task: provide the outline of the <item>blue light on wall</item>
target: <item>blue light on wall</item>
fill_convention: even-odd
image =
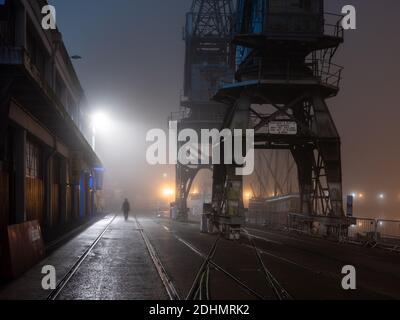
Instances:
[[[80,179],[80,191],[79,208],[80,216],[82,219],[85,215],[85,173],[82,173]]]
[[[92,191],[94,188],[94,180],[93,176],[90,176],[89,181],[89,187]]]

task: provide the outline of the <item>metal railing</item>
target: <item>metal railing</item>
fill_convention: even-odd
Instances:
[[[400,252],[400,220],[370,219],[372,218],[355,218],[355,223],[349,227],[344,225],[337,230],[338,239],[342,242],[348,242],[371,247],[378,247]],[[313,226],[310,219],[306,215],[292,214],[288,214],[288,221],[287,230],[312,235],[321,235],[320,230],[315,225]]]
[[[324,33],[325,35],[343,39],[344,37],[344,29],[342,23],[344,16],[342,15],[333,13],[325,12],[324,17]]]
[[[184,120],[189,118],[191,114],[191,110],[188,108],[184,108],[186,109],[181,109],[180,111],[174,112],[171,113],[168,119],[168,123],[169,122],[177,121],[178,123],[183,121]]]
[[[350,240],[364,242],[372,241],[375,239],[376,229],[376,220],[374,219],[362,218],[357,218],[356,220],[356,224],[352,225],[347,231],[347,235],[344,235],[347,240]]]
[[[317,34],[340,38],[344,38],[344,30],[342,23],[344,16],[338,14],[327,12],[324,13],[322,22],[320,14],[298,13],[290,13],[286,12],[280,13],[270,13],[266,15],[264,11],[258,10],[252,14],[252,23],[249,30],[244,30],[242,18],[238,15],[233,19],[234,31],[239,34],[243,33],[252,34],[250,33],[258,34],[262,33],[271,34],[292,34],[313,35]]]
[[[254,59],[247,63],[240,66],[237,73],[245,75],[247,74],[252,75],[260,82],[263,80],[270,80],[285,81],[289,83],[296,81],[311,81],[323,85],[328,86],[334,89],[339,89],[342,78],[343,67],[333,63],[328,59],[320,59],[315,57],[311,57],[301,61],[270,59],[266,60]],[[229,84],[224,82],[220,82],[220,89]]]
[[[225,113],[223,112],[215,112],[211,114],[208,114],[207,117],[196,117],[193,115],[193,111],[189,108],[183,108],[179,111],[171,113],[168,119],[168,122],[177,121],[175,122],[182,123],[193,123],[202,124],[200,123],[208,124],[213,123],[220,124],[224,121],[225,117]]]
[[[294,231],[299,233],[310,234],[316,234],[315,230],[312,229],[311,222],[312,220],[311,221],[309,217],[299,214],[289,213],[287,215],[287,231],[290,232]],[[304,223],[306,222],[310,222],[310,223]]]
[[[392,244],[398,247],[400,247],[400,220],[377,220],[376,223],[376,234],[375,238],[377,242],[384,244],[390,245]]]
[[[344,68],[331,62],[330,60],[326,59],[308,59],[305,63],[311,63],[314,76],[320,80],[321,84],[323,84],[337,88],[339,87],[342,79],[342,73]]]
[[[273,213],[266,215],[258,214],[252,215],[247,218],[247,223],[255,225],[259,225],[270,228],[276,230],[286,230],[288,223],[288,215],[285,213]]]
[[[373,241],[377,243],[398,243],[400,246],[400,220],[371,219],[361,218],[357,218],[357,223],[350,227],[348,234],[348,239],[368,239]]]
[[[351,243],[371,247],[377,247],[394,251],[400,251],[400,220],[392,220],[365,218],[355,218],[354,224],[349,227],[346,225],[339,225],[335,234],[340,242]],[[257,211],[249,215],[247,219],[247,223],[267,227],[276,230],[284,230],[290,232],[295,232],[312,236],[324,236],[324,227],[314,220],[313,217],[301,214],[289,213],[271,213],[265,214],[265,212]]]

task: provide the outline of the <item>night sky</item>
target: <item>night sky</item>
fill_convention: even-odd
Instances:
[[[115,121],[119,134],[109,135],[100,142],[99,152],[108,170],[119,182],[122,188],[130,187],[131,196],[138,200],[145,198],[154,191],[155,185],[166,168],[147,168],[145,161],[145,134],[149,128],[166,128],[168,113],[178,110],[180,93],[183,86],[184,46],[182,39],[182,27],[191,4],[191,0],[50,0],[57,10],[57,22],[71,56],[77,54],[84,58],[74,63],[92,109],[106,109]],[[400,218],[400,169],[400,149],[398,140],[400,136],[400,106],[398,102],[400,71],[399,15],[400,11],[400,1],[395,0],[326,1],[326,11],[339,13],[343,5],[352,4],[358,9],[357,31],[346,31],[345,45],[340,49],[335,62],[345,67],[342,89],[338,97],[327,101],[342,137],[343,147],[343,171],[345,192],[363,192],[367,199],[357,202],[355,210],[358,216],[390,216]],[[376,200],[379,193],[385,193],[387,197],[385,201]]]

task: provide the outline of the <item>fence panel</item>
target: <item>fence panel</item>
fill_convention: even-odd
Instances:
[[[384,242],[386,243],[390,242],[391,243],[398,243],[400,246],[400,221],[398,220],[378,220],[377,223],[377,237],[378,241]]]
[[[364,239],[369,238],[372,240],[376,239],[375,238],[376,226],[376,219],[358,218],[356,224],[351,226],[348,230],[348,238],[354,240],[366,240]]]

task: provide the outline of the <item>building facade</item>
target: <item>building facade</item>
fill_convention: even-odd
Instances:
[[[84,93],[58,30],[44,30],[41,25],[42,17],[42,7],[48,4],[46,0],[0,0],[0,229],[3,233],[9,225],[19,224],[30,221],[38,221],[44,233],[51,233],[73,223],[85,220],[99,212],[98,200],[102,182],[102,170],[100,161],[90,145],[90,126],[86,101]]]

